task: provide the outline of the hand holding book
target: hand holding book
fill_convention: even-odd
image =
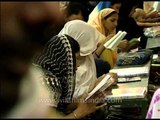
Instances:
[[[104,76],[104,77],[95,87],[88,95],[85,100],[86,102],[89,98],[89,100],[94,99],[92,100],[97,99],[101,99],[105,98],[106,95],[111,94],[111,89],[113,84],[117,82],[117,75],[113,73],[109,73]]]
[[[119,32],[115,35],[109,40],[104,44],[104,47],[107,49],[111,49],[112,50],[116,49],[119,44],[124,37],[125,37],[127,33],[124,31],[117,31]]]

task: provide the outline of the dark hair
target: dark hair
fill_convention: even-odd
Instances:
[[[123,0],[111,0],[110,3],[111,1],[111,6],[115,4],[119,4],[120,3],[121,5],[122,1]]]
[[[115,11],[112,12],[107,16],[104,17],[105,20],[111,16],[116,13],[119,14]]]
[[[133,7],[136,6],[136,8],[138,4],[136,0],[124,0],[126,1],[122,1],[122,5],[119,11],[119,15],[120,19],[122,17],[128,17]]]
[[[71,16],[71,15],[80,13],[81,12],[84,19],[84,21],[88,22],[86,21],[88,21],[88,17],[90,13],[91,12],[89,7],[88,4],[84,4],[77,2],[70,2],[67,7],[66,9],[66,13],[67,17]]]

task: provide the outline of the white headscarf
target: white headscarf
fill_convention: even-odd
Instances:
[[[80,55],[82,56],[86,56],[85,62],[79,66],[76,72],[76,82],[75,91],[73,97],[75,98],[79,97],[85,93],[83,92],[88,92],[93,89],[96,79],[97,81],[96,72],[96,68],[94,59],[92,53],[96,50],[98,42],[101,38],[102,40],[104,36],[98,31],[94,28],[85,22],[80,20],[73,20],[68,22],[67,22],[64,27],[60,32],[59,35],[64,34],[66,34],[74,38],[80,45]]]

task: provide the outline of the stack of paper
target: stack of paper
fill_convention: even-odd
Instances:
[[[145,66],[141,67],[138,67],[124,68],[115,69],[111,69],[110,72],[117,73],[117,76],[120,77],[128,77],[141,76],[145,76],[149,74],[149,68]]]
[[[137,87],[133,88],[124,88],[116,89],[112,89],[112,95],[107,95],[105,99],[107,100],[108,99],[115,99],[115,98],[119,99],[123,99],[138,98],[144,98],[147,92],[147,88],[145,87]]]
[[[123,31],[120,31],[109,40],[104,44],[104,47],[107,49],[112,49],[112,50],[116,49],[121,40],[124,38],[127,33],[125,31],[121,32]]]

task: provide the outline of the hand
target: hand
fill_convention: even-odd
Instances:
[[[74,112],[76,114],[77,118],[81,118],[86,116],[90,114],[103,107],[107,104],[106,103],[99,105],[97,105],[99,104],[93,101],[87,102],[88,101],[84,102],[84,98],[86,98],[87,94],[86,94],[82,96],[80,100],[77,108]]]
[[[103,76],[98,77],[98,80],[97,78],[94,88],[100,81],[101,83],[101,81],[105,76],[106,74],[101,75]]]
[[[109,34],[103,42],[103,44],[107,42],[109,40],[115,35],[113,34]]]
[[[126,40],[122,40],[119,44],[118,47],[122,48],[122,49],[126,48],[129,44],[128,40],[124,39]]]
[[[118,81],[118,77],[117,73],[110,72],[109,75],[110,73],[111,79],[115,79],[113,80],[115,81],[113,85],[116,85]]]

